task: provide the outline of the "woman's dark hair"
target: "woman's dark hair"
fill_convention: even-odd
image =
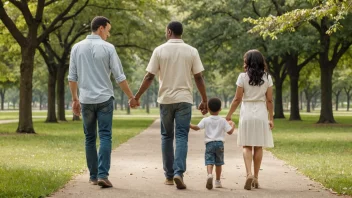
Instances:
[[[266,70],[267,66],[264,58],[262,54],[257,50],[250,50],[246,52],[244,56],[244,67],[249,77],[249,84],[253,86],[259,86],[263,84],[264,83],[263,76],[265,73],[266,75]]]
[[[109,22],[110,25],[110,23],[109,19],[105,18],[107,17],[100,16],[96,16],[91,22],[91,30],[92,32],[96,32],[100,26],[103,26],[105,28]]]
[[[167,27],[167,29],[169,29],[173,32],[175,36],[181,36],[183,32],[183,27],[181,23],[177,21],[173,21],[169,23]]]
[[[209,110],[213,112],[216,112],[220,110],[221,108],[221,100],[218,98],[211,98],[210,100],[209,98],[208,104]]]

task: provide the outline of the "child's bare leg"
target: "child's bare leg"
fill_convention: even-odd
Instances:
[[[222,166],[220,165],[221,166],[216,166],[215,170],[216,172],[216,180],[220,180],[220,178],[222,170]]]
[[[212,174],[213,170],[213,165],[207,165],[207,172],[209,174],[207,175]]]

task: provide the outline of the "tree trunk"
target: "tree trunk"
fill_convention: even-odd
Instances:
[[[316,97],[314,97],[312,98],[311,107],[313,111],[315,110],[316,102]]]
[[[115,99],[114,102],[114,109],[117,110],[118,109],[118,105],[116,104],[118,104],[118,100]]]
[[[130,115],[131,114],[130,107],[127,101],[126,106],[127,114]]]
[[[76,116],[74,113],[73,116],[72,121],[80,121],[80,116]]]
[[[285,118],[283,111],[283,106],[282,89],[282,82],[278,81],[280,80],[275,80],[274,85],[275,83],[275,99],[274,114],[274,118]]]
[[[338,111],[339,100],[339,96],[341,92],[341,90],[336,90],[338,91],[334,92],[336,100],[335,101],[336,107],[335,105],[335,110]]]
[[[336,123],[336,122],[333,115],[332,106],[332,83],[333,67],[327,62],[325,62],[325,64],[321,62],[320,64],[321,76],[321,108],[320,117],[318,123]]]
[[[124,109],[124,106],[123,108],[124,104],[124,96],[125,96],[123,91],[121,89],[120,91],[120,99],[121,97],[120,103],[121,111],[125,110]]]
[[[223,92],[224,106],[224,108],[227,108],[227,103],[228,97],[227,93],[226,95],[224,90]]]
[[[348,95],[347,98],[347,111],[349,111],[350,105],[350,95]]]
[[[158,109],[158,101],[157,103],[158,95],[158,90],[159,92],[158,84],[156,80],[154,80],[154,92],[153,90],[155,97],[155,105]]]
[[[197,90],[195,93],[195,98],[194,96],[196,108],[198,108],[199,104],[199,96]]]
[[[4,110],[4,101],[6,89],[4,88],[0,90],[1,104],[1,110]]]
[[[16,131],[18,133],[35,133],[34,126],[33,128],[32,114],[32,110],[31,106],[32,102],[32,84],[33,72],[34,58],[36,50],[36,48],[34,47],[28,46],[26,47],[22,47],[21,49],[22,61],[20,67],[20,75],[21,73],[20,82],[20,95],[19,114],[19,118],[18,127]]]
[[[52,68],[49,70],[48,79],[48,105],[46,122],[52,123],[56,123],[57,122],[56,113],[56,90],[57,72],[56,66],[47,66]]]
[[[311,112],[311,106],[310,103],[311,105],[311,100],[309,99],[307,99],[307,112]]]
[[[300,110],[303,110],[303,93],[301,90],[300,95]]]
[[[57,117],[59,121],[67,121],[65,115],[65,83],[66,77],[65,75],[67,70],[65,67],[65,65],[59,65],[57,71],[57,98],[56,96],[57,104]]]
[[[40,94],[39,99],[39,110],[42,110],[43,102],[43,96],[44,95]]]
[[[150,91],[148,88],[145,101],[146,105],[146,113],[148,113],[149,115],[150,111],[150,106],[149,101],[150,95]]]
[[[299,92],[298,88],[299,74],[300,71],[298,65],[298,56],[294,55],[291,55],[288,59],[286,63],[288,68],[288,72],[290,79],[290,104],[291,102],[290,111],[290,116],[289,120],[291,121],[296,120],[300,121],[301,119],[299,109]]]
[[[349,89],[347,93],[346,91],[347,99],[347,111],[349,111],[350,105],[351,94],[350,93],[351,89]]]

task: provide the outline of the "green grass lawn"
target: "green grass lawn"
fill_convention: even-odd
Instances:
[[[277,157],[285,161],[289,164],[297,168],[302,173],[312,179],[323,184],[326,188],[330,188],[340,194],[352,195],[352,114],[348,116],[344,115],[334,116],[338,124],[326,125],[316,125],[319,115],[303,115],[302,118],[305,121],[289,121],[285,119],[274,120],[275,128],[273,132],[275,147],[269,150]],[[196,117],[192,119],[192,123],[196,124],[200,121],[201,117]],[[236,124],[238,124],[238,114],[232,117]]]
[[[138,116],[138,115],[142,116],[147,115],[159,115],[159,109],[157,108],[150,108],[150,113],[148,114],[146,113],[146,109],[140,108],[136,109],[131,109],[131,111],[130,115]],[[15,111],[0,111],[0,120],[15,120],[19,118],[19,114],[18,110],[13,110]],[[38,118],[45,118],[47,115],[47,111],[45,110],[33,110],[32,113],[33,119]],[[117,109],[119,110],[115,110],[114,113],[115,117],[117,117],[120,115],[128,115],[126,110],[121,111],[123,110]],[[72,118],[72,110],[66,110],[65,112],[67,120],[68,119]]]
[[[84,136],[82,126],[82,122],[65,122],[58,124],[46,124],[41,120],[34,123],[37,135],[19,135],[14,132],[18,123],[4,124],[0,125],[0,146],[1,150],[0,155],[0,197],[46,197],[60,188],[71,179],[74,175],[82,173],[86,169],[86,165],[84,147]],[[153,122],[153,118],[120,118],[114,120],[113,127],[113,148],[115,148],[120,144],[139,133]]]
[[[17,123],[0,125],[0,197],[38,197],[48,195],[64,185],[74,174],[79,174],[86,169],[84,150],[84,138],[81,122],[65,122],[58,124],[44,124],[45,118],[35,119],[34,127],[38,135],[18,135],[14,132],[17,127]],[[274,138],[275,147],[269,150],[277,157],[297,168],[301,172],[312,179],[323,184],[326,188],[331,188],[340,194],[352,195],[352,113],[346,112],[334,112],[335,118],[338,124],[326,125],[319,125],[315,124],[319,116],[318,112],[301,114],[304,121],[289,121],[285,119],[275,120]],[[113,144],[114,148],[140,132],[152,123],[153,118],[121,118],[117,117],[114,122]],[[192,123],[197,124],[201,118],[200,112],[194,109]],[[147,115],[143,109],[132,110],[132,115]],[[151,115],[158,115],[158,109],[151,109]],[[234,121],[238,124],[238,111],[233,117]],[[34,112],[33,115],[46,115],[46,112]],[[226,115],[227,110],[225,108],[221,113],[222,117]],[[126,112],[115,111],[115,115],[121,115]],[[16,112],[5,112],[16,116]],[[2,116],[4,112],[0,112],[0,121]]]

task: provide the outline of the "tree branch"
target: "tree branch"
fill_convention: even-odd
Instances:
[[[261,16],[255,5],[255,1],[252,1],[252,7],[255,14],[259,17],[261,17]]]
[[[44,8],[45,7],[44,5],[45,1],[43,0],[38,0],[37,8],[36,13],[35,19],[37,22],[41,22],[42,20]]]
[[[59,27],[61,27],[61,25],[57,26],[57,24],[59,21],[63,21],[64,16],[69,13],[69,12],[72,8],[78,1],[79,0],[72,0],[70,4],[66,7],[67,8],[56,17],[45,31],[40,35],[38,39],[39,43],[43,41],[50,33],[54,31]],[[86,0],[88,1],[90,0]]]
[[[73,21],[72,19],[72,23],[69,29],[69,30],[66,35],[64,40],[64,44],[66,44],[68,41],[69,36],[71,35],[73,30],[76,24],[74,19]]]
[[[298,65],[299,69],[299,71],[307,64],[318,55],[318,52],[317,52],[313,54],[303,62],[302,63]]]
[[[44,6],[46,6],[44,7],[48,6],[53,3],[57,1],[58,0],[51,0],[47,2],[46,2]]]
[[[86,6],[89,7],[93,7],[102,9],[107,10],[111,10],[126,11],[137,11],[137,9],[130,9],[120,8],[108,6],[102,6],[94,4],[90,4]]]
[[[122,45],[115,45],[115,47],[119,48],[117,47],[126,48],[135,48],[144,50],[150,52],[152,52],[152,50],[142,47],[139,46],[134,44],[124,44]]]
[[[335,53],[335,49],[337,44],[338,46],[338,43],[336,43],[334,50],[334,53],[331,61],[333,65],[334,69],[336,67],[338,62],[345,52],[348,50],[352,43],[349,41],[344,40],[342,43],[340,50],[337,51],[337,48]]]
[[[224,11],[216,11],[212,12],[213,15],[218,14],[224,14],[230,16],[231,18],[236,20],[237,21],[242,21],[237,17],[232,14],[232,13]]]
[[[26,39],[19,30],[16,26],[15,24],[8,15],[4,8],[2,1],[0,1],[0,18],[1,20],[9,31],[14,38],[21,47],[25,46],[27,43]]]
[[[28,7],[28,5],[26,1],[21,0],[21,2],[19,1],[13,0],[9,0],[12,4],[16,6],[21,12],[22,13],[27,25],[28,25],[29,28],[32,24],[32,21],[33,17]]]
[[[276,0],[272,0],[272,4],[273,3],[275,7],[277,12],[277,16],[281,16],[283,13],[282,9],[278,2]]]
[[[321,32],[321,28],[319,24],[315,21],[312,20],[308,22],[312,25],[312,26],[318,30],[318,32]]]

